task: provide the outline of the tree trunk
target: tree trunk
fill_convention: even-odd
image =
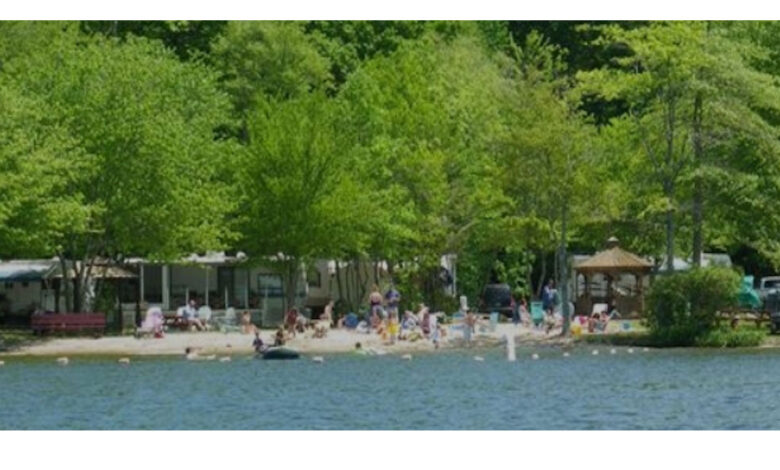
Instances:
[[[296,306],[297,284],[297,279],[298,263],[297,259],[293,258],[294,259],[286,261],[285,272],[285,311],[289,311],[292,307]]]
[[[665,216],[666,220],[665,224],[666,226],[666,253],[667,271],[671,273],[674,271],[674,223],[673,212],[671,209],[667,211]]]
[[[569,330],[570,318],[568,289],[567,231],[568,208],[565,203],[562,208],[561,219],[561,234],[559,264],[559,272],[560,276],[559,283],[561,295],[561,309],[563,318],[563,322],[561,335],[566,336]]]
[[[345,270],[344,282],[345,286],[345,290],[346,298],[352,310],[355,311],[357,306],[354,304],[354,299],[352,298],[350,286],[350,264],[348,263]]]
[[[546,258],[544,251],[540,249],[541,270],[537,286],[536,292],[536,296],[538,299],[541,295],[547,273]]]
[[[69,263],[62,253],[59,257],[62,274],[62,278],[61,283],[64,289],[65,304],[65,308],[66,312],[73,312],[73,286],[72,286],[69,274]]]
[[[703,110],[702,95],[700,91],[695,98],[693,116],[693,143],[694,169],[693,192],[692,217],[693,221],[692,262],[695,267],[700,267],[703,248],[703,195],[700,168],[703,158],[702,114]]]
[[[665,162],[667,173],[674,165],[674,145],[676,118],[676,96],[670,92],[666,109],[665,132],[666,141]],[[665,216],[666,220],[666,248],[667,268],[670,273],[674,271],[673,260],[674,262],[674,218],[673,207],[669,207],[666,212]],[[674,200],[674,176],[667,174],[663,180],[664,194],[667,198],[670,205],[672,205]]]
[[[338,293],[338,300],[347,304],[347,308],[351,310],[351,306],[348,299],[345,300],[344,292],[343,292],[341,276],[340,261],[336,259],[335,264],[335,271]]]

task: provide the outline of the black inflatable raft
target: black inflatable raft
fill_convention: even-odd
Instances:
[[[282,360],[299,359],[301,355],[295,350],[283,347],[271,347],[258,354],[258,358],[270,360]]]

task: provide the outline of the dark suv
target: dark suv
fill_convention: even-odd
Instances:
[[[512,296],[510,286],[507,284],[489,284],[484,289],[480,299],[480,311],[485,312],[498,312],[508,316],[512,316]]]

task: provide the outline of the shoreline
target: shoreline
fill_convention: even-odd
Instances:
[[[310,333],[300,334],[286,343],[287,347],[294,349],[304,355],[315,355],[348,353],[354,351],[356,342],[360,342],[363,349],[380,350],[385,354],[433,353],[437,351],[476,349],[504,348],[506,336],[514,336],[516,347],[558,347],[564,349],[579,346],[649,347],[655,350],[659,347],[641,341],[643,331],[630,332],[614,331],[603,334],[584,334],[578,337],[560,337],[560,327],[547,335],[540,331],[505,323],[497,325],[495,331],[485,331],[473,334],[471,344],[466,344],[461,332],[449,333],[440,343],[440,349],[436,349],[430,340],[400,341],[390,345],[375,334],[367,334],[344,330],[330,330],[326,338],[312,338]],[[81,337],[36,339],[31,342],[23,343],[0,352],[0,359],[9,358],[71,356],[141,357],[146,356],[183,356],[186,348],[194,348],[201,354],[222,356],[255,354],[252,344],[254,336],[250,334],[213,332],[173,332],[160,339],[148,338],[137,339],[133,336],[105,336],[98,338]],[[757,346],[726,349],[780,349],[780,336],[768,336]],[[275,329],[261,330],[261,338],[268,343],[272,339]],[[723,349],[720,347],[691,347],[693,349]]]
[[[11,350],[0,353],[0,357],[73,356],[181,356],[187,347],[195,348],[200,354],[233,355],[254,355],[252,344],[254,336],[250,334],[213,332],[176,332],[167,334],[164,338],[136,338],[132,336],[105,336],[98,338],[57,338],[45,339],[21,345]],[[423,339],[414,342],[398,341],[394,344],[388,344],[377,335],[334,329],[324,338],[312,338],[309,333],[299,335],[287,342],[286,346],[305,354],[320,354],[345,353],[353,351],[357,342],[361,343],[362,348],[379,349],[388,354],[405,354],[417,352],[433,352],[437,350],[431,341]],[[450,333],[440,341],[440,350],[503,347],[506,336],[513,335],[517,346],[537,345],[562,346],[574,344],[576,340],[560,337],[554,331],[549,335],[522,327],[516,327],[510,324],[499,324],[494,331],[481,332],[473,335],[471,344],[466,344],[460,332]],[[265,342],[272,337],[275,330],[261,330],[261,337]]]

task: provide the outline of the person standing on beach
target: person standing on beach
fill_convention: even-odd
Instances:
[[[372,317],[376,315],[381,317],[382,303],[382,295],[378,286],[375,284],[372,289],[372,291],[369,296],[369,300],[370,308],[369,312],[367,313],[366,322],[369,326],[372,325]]]
[[[468,344],[470,343],[472,334],[474,331],[476,323],[476,317],[473,312],[469,309],[466,314],[464,318],[464,324],[463,328],[464,334],[464,338]]]
[[[385,295],[386,304],[389,315],[393,315],[398,316],[398,308],[400,303],[401,297],[400,293],[396,290],[392,283],[390,287]]]
[[[556,292],[554,281],[550,279],[547,284],[544,288],[542,294],[542,300],[543,308],[547,315],[552,316],[553,312],[555,306]]]
[[[298,311],[296,307],[292,307],[287,313],[285,319],[285,327],[287,331],[290,336],[295,337],[296,333],[296,328],[298,321]]]

